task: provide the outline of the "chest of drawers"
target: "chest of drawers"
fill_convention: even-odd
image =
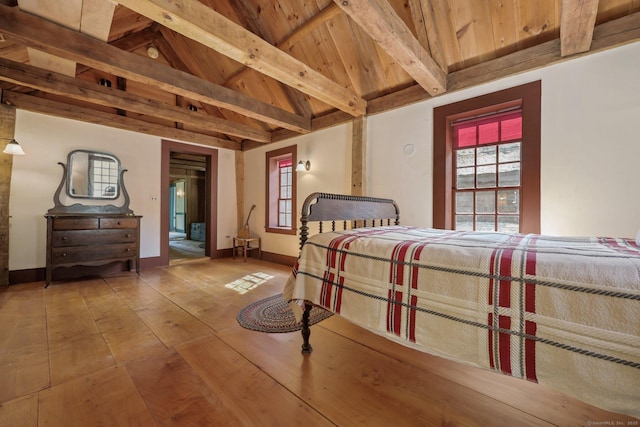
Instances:
[[[53,270],[59,267],[70,267],[79,265],[96,266],[118,261],[128,262],[129,271],[133,269],[133,263],[138,274],[140,261],[140,216],[134,215],[106,214],[58,215],[46,214],[47,222],[46,287],[51,283]]]

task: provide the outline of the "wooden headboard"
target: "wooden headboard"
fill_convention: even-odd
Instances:
[[[336,222],[342,223],[342,229],[381,225],[399,224],[399,209],[395,200],[362,196],[355,196],[325,193],[316,192],[309,195],[305,200],[302,207],[300,238],[300,249],[305,244],[309,234],[309,228],[308,224],[310,221],[319,222],[319,231],[323,232],[323,221],[331,221],[331,230],[335,232]]]

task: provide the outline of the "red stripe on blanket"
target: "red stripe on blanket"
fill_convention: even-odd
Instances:
[[[392,291],[391,288],[388,292],[387,323],[387,331],[392,333],[400,337],[401,328],[402,292],[398,291]]]
[[[414,307],[416,307],[417,303],[417,298],[414,294],[411,297],[411,307],[409,318],[409,340],[412,342],[416,342],[415,328],[416,322],[416,311]]]
[[[507,333],[499,333],[499,351],[500,371],[506,374],[511,375],[511,335]],[[498,320],[499,328],[509,330],[511,327],[511,319],[509,316],[505,316],[499,315]]]
[[[490,273],[488,302],[490,306],[496,305],[500,308],[511,308],[512,304],[511,299],[512,281],[509,279],[512,278],[513,260],[514,249],[508,248],[498,248],[493,251],[490,261]],[[490,328],[488,339],[489,355],[489,362],[492,369],[498,369],[504,373],[511,374],[511,334],[508,333],[498,332],[497,341],[495,341],[493,332]],[[494,318],[493,313],[489,313],[488,319],[488,323],[491,328],[495,328],[497,326],[502,329],[510,330],[511,320],[511,316],[498,315],[498,325],[494,324]],[[511,246],[517,244],[522,240],[523,236],[519,235],[513,235],[507,243]],[[494,279],[496,273],[505,279]],[[494,300],[494,292],[497,292],[497,301]],[[496,311],[495,306],[491,309]],[[499,348],[494,348],[495,344]]]
[[[334,285],[336,278],[335,270],[336,266],[336,260],[339,255],[340,259],[340,269],[337,271],[343,271],[345,254],[339,249],[345,244],[348,244],[348,241],[353,239],[353,237],[348,235],[335,238],[331,241],[328,246],[326,261],[327,270],[325,272],[322,286],[320,290],[320,303],[325,307],[333,310],[339,313],[339,309],[341,306],[342,287],[337,287],[337,291],[335,307],[332,307],[332,297]],[[338,284],[342,286],[344,278],[340,275]]]
[[[525,358],[526,378],[531,381],[538,382],[537,378],[536,369],[536,353],[535,346],[536,342],[528,338],[525,342]],[[525,333],[529,335],[536,336],[537,325],[535,322],[529,321],[525,321]]]
[[[402,303],[403,292],[394,289],[397,286],[402,287],[404,280],[405,257],[409,248],[414,242],[408,241],[400,243],[393,248],[390,258],[390,263],[389,282],[391,286],[388,292],[387,315],[387,331],[399,336],[401,332],[402,308]]]
[[[416,326],[416,319],[417,295],[411,295],[408,330],[408,339],[412,342],[416,342],[415,330]],[[418,281],[420,269],[415,265],[412,267],[411,278],[411,289],[418,289]],[[415,249],[413,253],[413,261],[419,261],[421,254],[423,250],[427,245],[427,243],[421,243]]]
[[[495,271],[495,263],[496,251],[493,251],[490,260],[489,271],[490,277],[489,281],[488,298],[488,304],[490,308],[493,304],[494,277]],[[493,329],[489,329],[488,334],[488,351],[490,367],[493,369],[496,369],[494,357],[494,351],[493,344],[494,338]],[[490,328],[494,325],[493,313],[489,312],[488,315],[488,324]]]
[[[537,382],[536,363],[536,341],[529,339],[525,339],[525,374],[527,379],[531,381]],[[526,282],[525,285],[525,313],[536,313],[535,284]],[[526,264],[525,271],[528,276],[535,276],[536,272],[536,251],[528,251],[526,255]],[[530,321],[525,321],[525,333],[529,335],[535,336],[537,329],[537,323]],[[533,238],[529,243],[529,247],[535,245],[537,239]]]

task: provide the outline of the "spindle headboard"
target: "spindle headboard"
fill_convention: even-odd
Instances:
[[[344,229],[360,227],[371,227],[379,225],[399,225],[399,208],[394,200],[364,196],[355,196],[317,192],[309,195],[305,200],[302,207],[300,238],[300,249],[304,245],[309,235],[309,222],[319,222],[319,231],[323,232],[323,221],[331,221],[331,230],[335,231],[336,223]]]

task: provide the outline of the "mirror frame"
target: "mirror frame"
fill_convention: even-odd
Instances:
[[[121,163],[119,158],[112,154],[108,153],[82,149],[79,149],[69,152],[67,159],[68,170],[66,186],[66,193],[68,197],[79,199],[102,200],[116,200],[120,195],[120,179]],[[114,188],[113,194],[107,196],[85,195],[84,194],[80,195],[72,191],[74,190],[73,182],[77,174],[74,175],[74,156],[77,154],[86,154],[90,163],[86,166],[86,174],[87,187],[88,189],[90,177],[89,174],[91,156],[102,157],[114,161],[117,168],[114,183],[109,182],[109,186]],[[78,164],[77,159],[75,164]]]

